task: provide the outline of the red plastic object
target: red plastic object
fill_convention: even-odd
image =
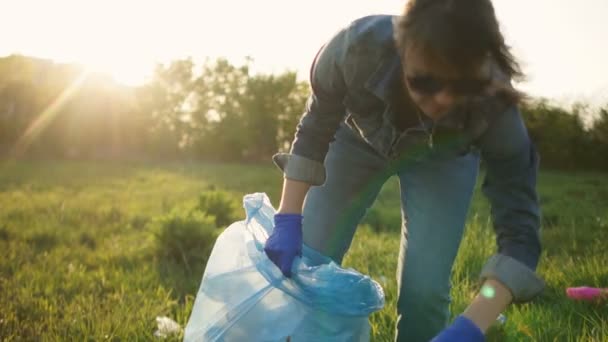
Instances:
[[[593,301],[601,299],[605,299],[608,298],[608,289],[597,288],[591,287],[584,286],[580,287],[573,287],[567,288],[566,292],[568,297],[572,299],[579,300]]]

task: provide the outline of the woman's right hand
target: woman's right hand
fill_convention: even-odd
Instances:
[[[277,213],[274,217],[275,228],[266,242],[264,250],[271,261],[280,268],[283,274],[287,277],[291,277],[292,273],[291,270],[293,262],[296,256],[301,256],[302,252],[302,224],[303,216],[300,214],[285,214]]]

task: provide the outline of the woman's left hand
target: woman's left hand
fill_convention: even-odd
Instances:
[[[484,342],[485,338],[483,333],[480,328],[475,325],[470,319],[462,315],[459,315],[450,326],[445,329],[430,342],[448,342],[452,341],[459,342]]]

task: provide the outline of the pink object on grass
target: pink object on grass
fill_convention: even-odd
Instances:
[[[582,287],[573,287],[567,288],[566,292],[569,298],[577,300],[586,300],[590,301],[608,297],[608,289],[596,288],[584,286]]]

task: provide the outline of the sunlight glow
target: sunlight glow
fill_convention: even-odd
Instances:
[[[79,89],[82,84],[87,78],[89,72],[85,71],[77,78],[48,106],[44,110],[28,127],[16,143],[13,152],[13,156],[21,156],[27,149],[53,120],[61,108],[72,95],[76,91]]]
[[[78,1],[74,0],[39,1],[33,0],[9,0],[0,3],[0,56],[16,53],[30,56],[53,59],[59,62],[83,64],[96,71],[107,72],[120,82],[129,85],[142,84],[153,72],[155,64],[191,57],[196,63],[208,58],[225,57],[232,61],[252,56],[254,70],[264,72],[282,72],[288,69],[297,71],[301,79],[306,79],[312,58],[320,46],[341,27],[357,17],[372,14],[399,14],[408,0],[344,0],[295,2],[279,0],[246,1],[242,0],[208,1],[189,0],[133,1],[105,0]],[[603,16],[608,10],[608,0],[583,0],[576,2],[564,0],[492,0],[506,39],[520,59],[529,78],[521,87],[535,95],[559,98],[608,99],[608,84],[604,75],[608,75],[608,49],[603,42],[608,34],[608,26]]]

